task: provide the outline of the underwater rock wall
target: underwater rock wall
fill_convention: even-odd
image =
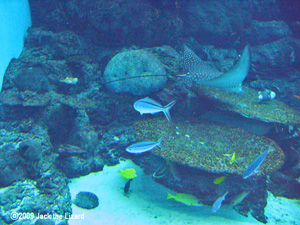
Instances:
[[[300,29],[299,18],[294,12],[299,3],[292,1],[275,1],[271,0],[257,1],[240,1],[236,0],[226,2],[217,0],[213,1],[204,1],[184,0],[163,2],[165,1],[97,1],[87,0],[81,1],[75,0],[64,2],[53,0],[46,1],[47,7],[43,7],[41,2],[32,0],[31,3],[34,26],[41,26],[47,29],[56,32],[71,30],[84,37],[87,41],[100,46],[111,46],[112,48],[135,45],[141,47],[157,46],[162,45],[180,46],[182,42],[189,42],[188,38],[192,37],[198,42],[216,47],[227,48],[243,48],[248,42],[259,51],[265,52],[263,56],[254,50],[254,61],[255,67],[251,68],[251,73],[270,78],[276,76],[283,76],[282,73],[292,74],[293,70],[286,68],[292,65],[297,67],[299,60],[299,47],[296,40],[286,43],[284,38],[294,37],[299,38]],[[272,42],[280,40],[288,45],[288,49],[282,49],[281,45]],[[269,61],[273,63],[269,65],[264,63]],[[295,16],[290,18],[290,14]]]
[[[234,43],[239,35],[243,35],[245,28],[251,27],[252,19],[258,21],[297,20],[297,15],[295,11],[299,3],[292,1],[275,1],[271,0],[257,1],[252,0],[248,1],[239,0],[229,1],[196,1],[192,0],[168,1],[156,1],[152,0],[144,1],[94,1],[90,0],[78,1],[79,0],[66,1],[48,0],[43,2],[31,0],[30,3],[32,9],[33,25],[38,26],[42,25],[48,29],[57,32],[64,30],[72,30],[92,40],[97,44],[102,44],[118,46],[134,44],[151,46],[176,43],[177,39],[183,37],[198,34],[199,40],[222,46],[227,43]],[[295,5],[289,8],[289,4]],[[48,7],[43,7],[43,3]],[[294,17],[290,18],[292,14]]]

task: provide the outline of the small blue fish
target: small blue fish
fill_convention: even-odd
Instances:
[[[133,106],[136,111],[140,112],[141,115],[150,113],[151,114],[160,113],[158,112],[163,112],[169,121],[171,121],[171,118],[169,110],[175,105],[176,101],[177,100],[174,100],[165,106],[163,106],[159,103],[152,99],[148,97],[146,97],[135,102]]]
[[[225,198],[228,193],[228,190],[224,195],[218,198],[214,203],[212,207],[212,212],[214,213],[219,210],[220,206],[221,208],[222,203],[225,199]]]
[[[261,166],[268,154],[272,151],[274,150],[270,147],[269,148],[255,159],[246,169],[243,174],[243,179],[246,179],[253,175],[257,169]]]
[[[146,152],[151,150],[157,146],[162,149],[161,145],[160,145],[163,139],[164,138],[161,138],[157,141],[159,142],[142,142],[133,144],[126,148],[126,151],[130,153],[141,153]]]

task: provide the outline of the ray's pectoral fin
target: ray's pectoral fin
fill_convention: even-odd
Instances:
[[[200,83],[202,84],[212,86],[220,88],[225,89],[231,92],[241,92],[242,90],[242,83],[243,81],[246,77],[248,73],[250,66],[250,48],[248,44],[243,51],[242,55],[238,62],[233,66],[233,68],[223,75],[217,78],[208,81],[204,81]]]

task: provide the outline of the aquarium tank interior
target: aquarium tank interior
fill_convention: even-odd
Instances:
[[[254,225],[258,224],[281,225],[300,224],[300,1],[292,0],[32,0],[0,0],[0,225],[211,225]]]

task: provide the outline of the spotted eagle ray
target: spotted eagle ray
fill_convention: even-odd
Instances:
[[[242,83],[248,73],[250,65],[250,49],[248,45],[247,45],[244,50],[238,62],[234,65],[232,69],[225,73],[222,73],[216,69],[212,67],[202,60],[190,49],[186,45],[184,48],[184,53],[183,62],[184,70],[187,72],[188,76],[185,76],[184,81],[186,84],[190,86],[194,84],[201,84],[221,88],[227,90],[231,92],[242,92]]]

